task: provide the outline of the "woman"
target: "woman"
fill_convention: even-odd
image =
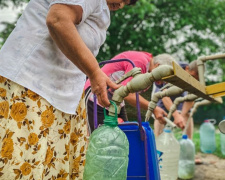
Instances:
[[[110,15],[109,10],[117,10],[127,4],[135,3],[136,1],[118,0],[31,0],[10,36],[0,51],[0,147],[1,151],[0,156],[0,179],[36,179],[82,179],[83,168],[85,161],[86,139],[85,135],[87,129],[85,119],[86,113],[84,105],[84,98],[82,94],[85,81],[85,73],[91,82],[93,92],[97,95],[99,101],[102,106],[109,106],[109,101],[107,97],[106,86],[116,89],[118,86],[111,82],[105,74],[101,71],[95,58],[106,37],[106,31],[110,23]]]

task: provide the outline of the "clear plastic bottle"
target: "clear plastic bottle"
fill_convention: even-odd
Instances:
[[[221,152],[224,156],[225,154],[225,134],[221,133],[220,132],[220,136],[221,148]],[[223,120],[225,120],[225,116],[224,115]]]
[[[213,153],[216,149],[215,131],[215,128],[213,124],[212,123],[216,121],[212,119],[209,120],[205,120],[203,124],[200,127],[200,148],[203,153]]]
[[[180,147],[179,143],[174,136],[174,135],[170,127],[166,126],[163,131],[163,133],[159,135],[156,139],[156,146],[158,154],[160,154],[159,161],[159,165],[161,180],[176,180],[178,176],[178,165],[180,153]]]
[[[178,176],[181,179],[190,179],[194,177],[195,169],[195,146],[192,140],[188,139],[188,136],[185,134],[184,134],[179,142],[180,144],[180,157],[179,161]]]
[[[125,134],[121,129],[117,127],[117,116],[107,116],[104,110],[105,116],[104,125],[94,130],[90,137],[89,142],[88,148],[86,156],[86,160],[83,178],[85,180],[126,180],[127,176],[128,161],[129,147],[129,143]]]
[[[221,133],[220,133],[221,147],[221,152],[224,156],[225,154],[225,134]]]

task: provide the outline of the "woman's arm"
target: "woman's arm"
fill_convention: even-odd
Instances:
[[[165,123],[164,118],[164,116],[167,116],[167,113],[161,108],[157,106],[156,107],[153,111],[154,114],[157,120],[159,120],[160,123]],[[135,93],[131,93],[126,97],[125,96],[124,100],[134,107],[136,107],[136,95]],[[140,108],[146,110],[147,112],[148,108],[149,101],[144,98],[140,95],[139,94],[139,98]]]
[[[108,106],[110,104],[107,95],[106,87],[108,86],[116,90],[119,86],[112,82],[101,70],[98,65],[97,61],[91,52],[87,47],[81,38],[74,24],[78,24],[81,23],[83,10],[82,10],[81,6],[75,5],[54,4],[51,7],[47,15],[46,23],[52,38],[56,43],[65,56],[69,59],[83,72],[88,76],[91,82],[92,90],[97,96],[100,104],[104,106]]]
[[[175,110],[173,114],[172,114],[174,118],[174,123],[179,127],[183,129],[184,127],[184,119],[182,115],[176,110],[176,112]],[[167,110],[169,111],[171,107],[173,104],[173,103],[170,97],[164,97],[163,96],[162,101]]]

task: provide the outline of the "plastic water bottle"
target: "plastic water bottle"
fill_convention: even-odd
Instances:
[[[179,143],[174,136],[174,135],[170,127],[166,126],[163,131],[163,133],[159,135],[156,139],[156,144],[157,152],[159,156],[159,165],[161,180],[176,180],[178,176],[178,165],[180,153],[180,147]]]
[[[194,177],[195,169],[195,146],[192,140],[188,139],[188,137],[185,133],[185,135],[183,135],[181,140],[179,141],[180,145],[180,157],[179,161],[178,176],[181,179],[190,179]]]
[[[107,116],[104,108],[105,119],[104,124],[95,130],[93,132],[90,137],[89,142],[88,148],[86,156],[86,160],[83,179],[86,180],[126,180],[127,176],[128,161],[129,147],[129,143],[125,134],[121,129],[117,127],[117,111],[115,116]],[[114,105],[116,110],[115,103]]]
[[[220,133],[221,147],[221,152],[224,156],[225,154],[225,134],[221,133]]]
[[[216,149],[215,132],[215,128],[213,124],[212,125],[213,121],[215,124],[215,120],[213,119],[209,119],[211,120],[205,120],[203,124],[200,127],[200,148],[203,153],[213,153]]]
[[[225,134],[221,133],[220,132],[220,136],[221,148],[221,152],[224,156],[225,154]],[[224,115],[223,120],[225,120],[225,116]]]

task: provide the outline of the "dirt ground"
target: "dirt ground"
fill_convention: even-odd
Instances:
[[[225,159],[220,159],[216,156],[211,154],[206,154],[198,153],[196,156],[196,158],[200,158],[202,162],[202,164],[196,165],[195,172],[195,177],[192,179],[195,180],[225,180]]]

